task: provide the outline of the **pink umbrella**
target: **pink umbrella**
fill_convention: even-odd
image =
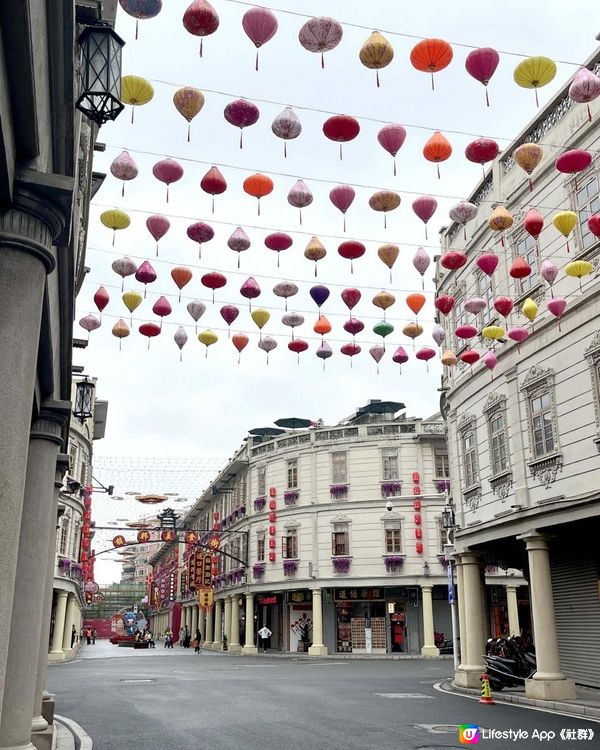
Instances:
[[[237,99],[227,105],[224,110],[224,116],[227,121],[234,126],[240,128],[240,149],[243,148],[243,129],[253,125],[258,121],[260,114],[258,107],[250,101],[243,99]]]
[[[277,267],[279,267],[279,253],[291,247],[293,243],[293,240],[291,236],[282,232],[275,232],[267,236],[264,241],[266,247],[271,250],[277,252]]]
[[[577,103],[587,103],[588,117],[590,122],[592,118],[589,102],[595,100],[600,94],[600,78],[591,71],[586,68],[581,68],[577,73],[574,78],[569,89],[569,96],[571,100]]]
[[[170,315],[172,312],[172,307],[168,300],[162,295],[155,303],[152,308],[152,310],[155,314],[161,318],[160,328],[162,329],[162,321],[163,317]]]
[[[463,226],[464,234],[464,238],[466,241],[466,224],[477,216],[478,211],[478,207],[474,204],[467,201],[461,201],[450,209],[449,214],[450,218],[457,223]]]
[[[300,44],[307,50],[312,52],[321,54],[321,67],[324,68],[324,52],[334,49],[341,41],[343,34],[343,29],[340,23],[329,17],[315,17],[306,22],[300,30],[299,35]]]
[[[240,268],[240,253],[247,250],[251,245],[250,239],[242,227],[237,227],[231,235],[227,242],[229,248],[238,253],[238,258],[237,267]]]
[[[261,46],[273,38],[278,29],[278,22],[276,17],[271,11],[266,8],[260,7],[255,7],[248,10],[244,15],[242,21],[242,25],[246,34],[255,45],[257,49],[255,67],[257,72],[259,68],[259,64],[258,51]]]
[[[406,130],[402,125],[396,124],[386,124],[378,133],[377,138],[380,144],[386,151],[392,155],[393,159],[393,171],[395,177],[396,175],[396,162],[395,158],[397,153],[404,143],[406,136]]]
[[[166,235],[170,227],[170,222],[165,216],[159,215],[152,215],[146,219],[146,225],[148,230],[156,242],[156,256],[158,256],[159,247],[158,243],[161,238]]]
[[[431,219],[437,208],[437,200],[431,196],[420,196],[413,201],[412,206],[413,211],[423,222],[425,226],[425,237],[427,240],[427,222]]]
[[[542,263],[540,269],[540,274],[545,281],[550,285],[551,289],[551,296],[553,296],[552,286],[558,274],[559,270],[558,266],[551,261],[546,259]]]
[[[261,292],[260,287],[256,281],[253,277],[249,277],[242,285],[240,288],[240,294],[249,300],[249,308],[251,311],[251,300],[260,296]]]
[[[479,269],[485,274],[491,278],[497,267],[499,262],[499,258],[496,254],[492,253],[484,253],[477,257],[476,262]]]
[[[144,261],[139,267],[135,274],[135,279],[144,284],[144,299],[146,296],[146,285],[155,281],[157,277],[156,272],[152,266],[149,261]]]
[[[292,140],[298,137],[303,129],[299,118],[291,107],[286,107],[273,121],[271,128],[273,133],[278,137],[284,140],[284,157],[287,157],[287,141]]]
[[[392,360],[400,365],[400,373],[401,371],[401,365],[405,363],[410,359],[404,348],[401,346],[397,348],[392,357]]]
[[[135,274],[138,269],[137,264],[127,256],[117,259],[112,264],[112,268],[122,279],[122,284],[121,291],[123,291],[125,278],[134,274]]]
[[[427,365],[427,372],[429,372],[428,365],[428,361],[436,356],[435,350],[429,347],[423,347],[416,351],[415,358],[424,361],[426,361]]]
[[[487,138],[479,138],[468,144],[465,150],[465,156],[470,162],[481,164],[483,176],[485,176],[485,171],[484,164],[495,159],[499,152],[499,147],[495,140]]]
[[[124,151],[114,159],[110,166],[110,170],[113,176],[123,181],[121,195],[124,196],[125,182],[136,178],[138,174],[138,168],[134,160],[127,151]]]
[[[424,275],[428,268],[431,262],[429,256],[423,247],[419,247],[413,258],[413,264],[415,268],[422,277],[422,287],[424,290]]]
[[[575,174],[585,170],[590,166],[592,159],[592,154],[588,151],[580,149],[574,149],[565,152],[555,160],[555,165],[557,170],[563,173],[570,174]],[[575,178],[575,190],[577,190],[577,178]]]
[[[180,164],[173,159],[167,158],[156,163],[152,169],[153,175],[160,181],[167,185],[166,196],[166,202],[169,202],[169,185],[176,182],[182,178],[184,171]]]
[[[352,186],[343,184],[337,186],[330,191],[329,197],[334,206],[343,213],[343,227],[345,233],[346,227],[345,214],[353,202],[355,197],[355,192]]]
[[[239,310],[236,306],[232,305],[225,305],[220,308],[220,312],[221,316],[228,326],[228,338],[231,334],[230,328],[231,324],[236,320],[239,314]]]
[[[361,293],[359,289],[353,288],[346,288],[341,292],[341,296],[342,300],[347,307],[351,311],[361,299]]]
[[[201,259],[201,252],[202,244],[208,242],[214,238],[214,231],[211,226],[203,222],[197,222],[187,227],[187,236],[194,242],[198,243],[199,255],[199,259]]]
[[[199,53],[201,58],[203,53],[203,37],[210,35],[216,31],[219,26],[219,17],[217,13],[207,0],[194,0],[184,13],[183,20],[183,25],[190,34],[201,37]]]
[[[303,180],[299,179],[290,190],[287,199],[289,204],[299,209],[300,225],[302,225],[302,208],[305,208],[313,202],[313,194]]]
[[[486,103],[489,108],[489,100],[487,86],[495,72],[499,62],[499,54],[495,49],[487,47],[472,50],[468,55],[465,62],[466,70],[471,76],[483,84],[486,89]]]
[[[298,286],[294,283],[290,281],[282,281],[274,285],[273,289],[273,293],[277,296],[281,297],[285,299],[285,309],[287,312],[287,300],[298,293]]]

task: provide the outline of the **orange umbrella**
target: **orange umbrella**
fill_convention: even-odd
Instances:
[[[271,193],[274,187],[274,183],[268,176],[258,173],[257,173],[245,179],[243,183],[243,188],[246,193],[257,198],[258,204],[258,215],[260,215],[260,198],[265,196]]]
[[[420,293],[413,293],[406,296],[406,302],[410,310],[417,316],[420,311],[423,307],[426,301],[426,297]]]
[[[179,301],[181,301],[181,291],[189,282],[192,278],[193,275],[191,270],[189,268],[182,266],[176,266],[171,271],[171,275],[175,283],[179,289]]]
[[[451,45],[442,39],[432,38],[422,40],[411,51],[410,58],[412,65],[419,71],[431,73],[431,79],[432,91],[434,88],[434,80],[433,73],[441,70],[448,66],[453,57],[453,53]]]
[[[317,322],[315,324],[313,329],[315,333],[320,334],[323,338],[323,336],[331,331],[332,327],[326,316],[320,315]]]
[[[435,131],[434,133],[426,143],[423,149],[423,156],[429,161],[436,163],[438,179],[440,178],[439,163],[448,159],[452,153],[452,147],[450,143],[441,132]]]

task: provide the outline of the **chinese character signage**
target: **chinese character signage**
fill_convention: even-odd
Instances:
[[[378,588],[347,588],[343,589],[334,589],[334,601],[343,601],[354,600],[359,601],[378,600],[383,599],[383,590]]]

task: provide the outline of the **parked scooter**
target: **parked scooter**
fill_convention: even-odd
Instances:
[[[516,636],[512,637],[489,639],[486,645],[486,654],[484,658],[490,680],[490,687],[494,690],[501,690],[505,687],[514,687],[523,685],[525,680],[531,678],[537,669],[534,648],[531,639],[526,639]]]

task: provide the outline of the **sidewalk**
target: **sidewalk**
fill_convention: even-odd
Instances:
[[[55,715],[54,720],[53,750],[92,750],[93,742],[91,738],[80,725],[73,721],[62,716]]]

